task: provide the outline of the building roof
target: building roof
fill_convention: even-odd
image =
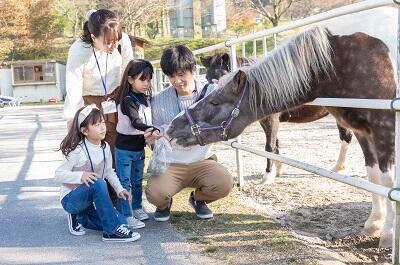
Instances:
[[[19,65],[34,64],[38,64],[43,63],[41,64],[48,63],[53,63],[66,64],[64,61],[52,59],[42,59],[40,60],[27,60],[9,61],[5,61],[0,63],[0,68],[8,68],[12,66],[10,65]]]

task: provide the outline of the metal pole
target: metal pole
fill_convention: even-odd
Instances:
[[[243,170],[242,152],[238,149],[235,150],[236,158],[237,172],[238,184],[240,188],[244,183]],[[236,45],[232,45],[230,48],[231,62],[231,67],[232,71],[236,70],[237,68],[237,62],[236,49]],[[238,136],[235,140],[239,143],[241,143],[241,136]]]
[[[255,38],[253,41],[253,58],[256,59],[257,59],[257,42]]]
[[[246,42],[243,42],[242,45],[242,57],[244,57],[245,59],[246,55]]]
[[[274,160],[315,174],[335,180],[367,191],[372,192],[384,197],[388,197],[389,191],[393,200],[400,201],[400,191],[395,190],[391,191],[391,188],[384,186],[372,183],[366,180],[359,178],[355,178],[352,176],[344,175],[322,168],[300,161],[266,151],[245,146],[245,145],[237,143],[236,141],[230,141],[226,142],[222,142],[222,144],[251,153]]]
[[[395,203],[395,218],[393,231],[394,235],[393,235],[392,258],[392,264],[400,264],[400,241],[399,243],[400,237],[400,204],[397,200]],[[395,187],[400,189],[400,127],[400,112],[396,110],[395,131]],[[398,26],[397,39],[398,37],[397,46],[397,57],[395,61],[397,64],[397,81],[396,98],[400,97],[400,86],[399,88],[400,80],[400,28],[400,1],[393,1],[398,4]]]
[[[263,52],[264,56],[267,56],[268,52],[267,43],[267,37],[263,37],[262,43],[263,47]]]
[[[277,34],[275,34],[273,35],[274,39],[274,48],[278,47],[277,46]]]

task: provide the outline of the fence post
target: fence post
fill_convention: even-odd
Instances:
[[[244,57],[245,59],[246,55],[246,42],[243,42],[242,45],[242,57]]]
[[[240,188],[244,183],[243,172],[243,170],[242,151],[238,149],[235,149],[236,158],[237,172],[238,184]],[[232,71],[236,70],[237,68],[237,61],[236,50],[236,46],[235,44],[230,47],[231,67]],[[235,140],[239,143],[241,143],[241,136],[238,136]],[[242,53],[243,51],[243,47],[245,46],[242,46]]]
[[[268,51],[267,44],[267,37],[263,37],[262,43],[263,47],[263,52],[264,56],[267,56]]]
[[[277,46],[277,34],[275,34],[273,35],[274,39],[274,48],[278,47]]]
[[[256,61],[257,57],[257,41],[255,38],[253,41],[253,57]]]
[[[400,264],[400,218],[400,202],[396,201],[395,204],[395,217],[393,233],[392,259],[392,264]],[[395,118],[396,116],[395,125],[395,183],[394,188],[400,188],[400,112],[396,110]],[[397,60],[395,60],[397,67],[397,82],[396,97],[399,98],[400,96],[400,42],[399,44],[400,38],[400,1],[394,1],[397,5],[398,14],[397,45]]]

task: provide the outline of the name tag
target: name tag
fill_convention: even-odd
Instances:
[[[117,112],[117,109],[116,104],[114,100],[109,99],[109,100],[104,101],[101,103],[102,109],[104,114],[108,114]]]

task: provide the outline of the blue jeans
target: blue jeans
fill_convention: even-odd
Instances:
[[[132,217],[132,211],[137,209],[142,208],[142,188],[143,174],[145,154],[144,151],[131,151],[115,148],[116,172],[123,187],[124,188],[132,193],[132,205],[129,205],[129,201],[118,199],[118,210],[123,216],[128,217]]]
[[[61,203],[65,211],[71,214],[77,214],[78,222],[86,228],[94,230],[98,230],[108,234],[113,234],[119,226],[125,222],[113,205],[109,196],[107,185],[104,179],[98,179],[94,184],[90,184],[88,188],[84,183],[69,193],[62,199]]]

